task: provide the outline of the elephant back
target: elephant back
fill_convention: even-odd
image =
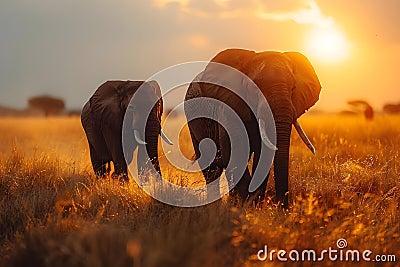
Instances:
[[[124,111],[121,110],[120,105],[121,100],[118,91],[122,90],[121,87],[129,82],[127,81],[108,81],[99,86],[99,87],[92,96],[89,101],[92,114],[94,120],[102,125],[106,125],[110,126],[113,125],[122,126],[122,122],[123,116]]]
[[[256,53],[253,51],[242,49],[227,49],[217,54],[210,62],[207,66],[204,71],[203,77],[205,81],[210,81],[210,83],[201,83],[201,89],[203,96],[213,98],[221,101],[227,105],[235,111],[243,121],[249,121],[253,119],[251,110],[246,103],[249,99],[248,96],[249,80],[246,76],[246,67],[249,61],[253,59]],[[236,92],[242,92],[240,97]]]
[[[211,62],[214,62],[224,64],[243,72],[243,69],[246,64],[246,62],[252,58],[256,54],[254,51],[242,49],[238,49],[234,48],[236,49],[227,49],[218,53],[215,57],[211,59]]]

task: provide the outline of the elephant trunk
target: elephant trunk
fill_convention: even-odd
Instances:
[[[288,186],[289,152],[291,132],[295,114],[290,98],[281,93],[281,94],[270,102],[271,109],[274,117],[275,123],[277,143],[277,151],[275,152],[274,163],[274,175],[276,194],[276,200],[281,203],[286,208],[288,204]]]
[[[274,174],[276,194],[276,199],[285,206],[289,205],[288,204],[288,180],[289,158],[289,151],[291,131],[292,126],[290,122],[276,121],[277,145],[278,149],[275,154],[274,161]]]
[[[161,175],[160,167],[158,157],[158,135],[160,134],[161,130],[161,126],[158,120],[150,120],[147,122],[145,135],[146,147],[148,158],[152,164],[155,170]]]
[[[132,128],[135,140],[137,144],[142,145],[146,145],[148,141],[145,141],[144,134],[142,133],[143,125],[147,124],[146,120],[152,123],[150,123],[150,124],[160,130],[158,132],[162,138],[162,139],[170,145],[173,145],[173,143],[166,135],[163,131],[160,124],[161,118],[162,110],[157,110],[157,106],[151,110],[149,115],[148,118],[144,116],[137,116],[133,115],[132,118]],[[148,113],[145,107],[140,109],[137,111],[132,111],[135,113],[142,114],[146,114]],[[153,127],[146,127],[146,132],[147,132],[149,128],[151,132],[152,131]]]

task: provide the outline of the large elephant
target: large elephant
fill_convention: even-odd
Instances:
[[[289,149],[292,125],[294,125],[300,136],[314,154],[315,150],[297,120],[302,114],[316,103],[319,98],[321,86],[313,67],[305,56],[296,52],[274,52],[270,51],[257,53],[253,51],[241,49],[227,49],[217,54],[199,76],[203,76],[203,81],[210,77],[218,77],[222,80],[231,78],[223,71],[214,67],[215,63],[223,64],[241,72],[257,86],[268,103],[275,122],[276,134],[276,148],[268,138],[266,124],[259,118],[263,115],[258,113],[263,109],[259,109],[254,113],[246,103],[260,101],[262,97],[258,99],[242,99],[230,90],[222,86],[196,80],[190,84],[186,94],[185,101],[202,97],[212,98],[223,102],[237,113],[245,127],[249,138],[249,156],[245,159],[249,160],[252,153],[254,153],[253,158],[252,175],[256,169],[258,165],[267,165],[266,159],[260,158],[262,146],[276,150],[273,158],[276,195],[276,200],[284,206],[288,206],[288,183]],[[187,122],[195,152],[195,158],[199,159],[201,155],[199,144],[202,139],[209,138],[214,141],[217,151],[213,162],[207,166],[201,166],[207,185],[217,179],[227,167],[231,151],[230,141],[226,131],[217,121],[225,116],[225,112],[216,112],[216,119],[198,118]],[[246,168],[242,176],[232,191],[233,194],[239,195],[242,200],[253,199],[256,203],[264,198],[269,174],[269,168],[265,168],[263,181],[256,191],[249,193],[249,187],[251,180],[250,170]],[[195,108],[185,103],[185,111],[187,118]],[[207,109],[207,104],[202,104],[201,109]],[[245,85],[241,90],[248,90]],[[227,171],[227,178],[232,172]]]
[[[118,179],[122,182],[128,181],[127,168],[127,164],[124,155],[126,156],[128,161],[132,160],[134,150],[138,146],[138,167],[139,171],[145,169],[150,161],[157,172],[161,174],[158,158],[158,135],[161,135],[166,141],[170,143],[169,139],[163,133],[161,127],[161,118],[163,110],[163,103],[160,88],[157,82],[153,81],[148,82],[142,81],[107,81],[97,89],[83,108],[81,116],[81,121],[89,143],[91,161],[95,174],[100,177],[106,176],[110,171],[110,162],[112,161],[114,165],[114,169],[113,178]],[[130,116],[129,122],[130,124],[127,128],[132,136],[129,149],[124,151],[122,142],[124,117],[126,114]],[[132,106],[129,106],[130,101],[139,88],[141,88],[140,101],[136,101]],[[142,111],[146,109],[146,105],[151,105],[151,111],[147,117]],[[145,125],[145,134],[140,130],[142,125]],[[128,106],[134,110],[126,113]]]

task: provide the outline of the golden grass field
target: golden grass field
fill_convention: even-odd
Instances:
[[[400,258],[400,116],[378,116],[372,121],[366,121],[361,117],[342,117],[331,115],[306,115],[300,121],[317,149],[316,155],[312,155],[300,141],[296,132],[292,133],[290,177],[290,210],[283,210],[268,201],[256,208],[251,205],[240,207],[234,206],[228,199],[198,208],[178,208],[159,203],[140,190],[134,182],[122,186],[111,180],[97,180],[92,172],[87,143],[78,118],[0,118],[0,266],[227,266],[286,266],[275,258],[262,262],[257,259],[257,252],[268,244],[268,250],[312,249],[319,251],[331,247],[337,250],[336,241],[345,237],[349,246],[345,249],[371,250],[373,255],[396,255],[397,265]],[[162,170],[165,177],[178,182],[190,178],[168,166],[161,155]],[[286,264],[301,266],[349,266],[352,262],[335,262],[327,260],[320,262],[293,262],[289,260]],[[191,143],[185,130],[181,136],[181,144],[190,155]],[[274,196],[273,179],[269,178],[268,196]],[[379,265],[382,263],[361,261],[358,265]],[[385,266],[396,266],[395,262],[387,262]]]

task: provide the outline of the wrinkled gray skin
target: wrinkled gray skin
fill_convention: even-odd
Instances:
[[[218,54],[210,61],[221,63],[237,69],[248,76],[259,88],[270,106],[275,121],[277,144],[274,160],[274,172],[276,195],[276,201],[285,206],[288,206],[288,183],[289,149],[292,125],[303,113],[317,102],[321,88],[318,78],[311,64],[305,56],[299,53],[293,52],[282,53],[278,52],[256,52],[240,49],[227,49]],[[267,165],[266,159],[260,159],[261,148],[264,144],[261,139],[258,122],[259,114],[254,115],[248,107],[245,102],[224,87],[203,83],[192,82],[188,89],[185,100],[193,99],[197,97],[210,97],[222,101],[229,106],[239,115],[245,126],[249,136],[250,148],[249,158],[254,152],[252,174],[260,163]],[[212,163],[208,166],[201,166],[206,183],[210,183],[219,177],[228,164],[230,155],[230,142],[226,131],[214,121],[204,118],[200,118],[188,122],[189,129],[194,147],[196,160],[200,158],[199,144],[202,139],[209,138],[213,140],[217,147],[217,155]],[[264,198],[269,174],[266,167],[264,183],[255,191],[250,194],[248,190],[251,178],[248,168],[232,191],[233,195],[238,195],[243,200],[251,199],[257,203]],[[203,74],[212,71],[208,64]],[[187,118],[190,111],[186,104],[185,111]],[[211,75],[223,77],[223,73],[214,73]],[[226,170],[226,176],[230,177],[232,170]],[[224,116],[223,112],[217,116]]]
[[[81,121],[89,143],[91,161],[95,174],[100,177],[106,176],[110,171],[110,162],[112,161],[114,165],[114,172],[111,176],[116,179],[119,178],[121,182],[128,181],[127,166],[122,145],[122,129],[125,113],[133,95],[141,85],[146,90],[141,96],[140,104],[147,105],[150,103],[157,103],[152,109],[146,122],[145,116],[139,111],[145,109],[136,105],[128,107],[133,109],[133,118],[130,119],[131,124],[127,128],[131,131],[130,150],[124,153],[128,156],[127,160],[131,161],[133,156],[133,152],[138,146],[138,166],[139,172],[147,168],[146,166],[150,161],[161,176],[158,158],[158,138],[161,128],[160,122],[163,109],[163,105],[160,88],[157,82],[153,81],[144,83],[144,81],[107,81],[98,88],[83,108],[81,116]],[[147,143],[146,145],[138,143],[133,137],[133,129],[140,129],[142,123],[146,123],[146,129],[144,139],[141,135],[141,139]],[[145,148],[147,150],[148,158],[146,154]]]

